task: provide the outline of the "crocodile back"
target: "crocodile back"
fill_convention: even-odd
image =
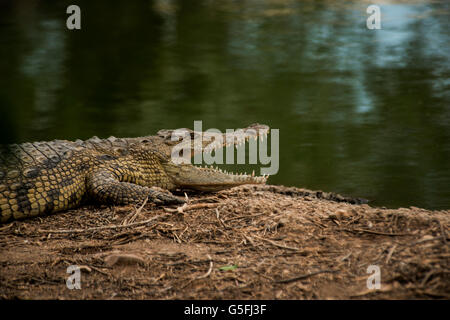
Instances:
[[[10,145],[3,148],[0,153],[0,221],[4,222],[16,218],[20,218],[55,212],[75,207],[82,199],[85,193],[85,174],[93,168],[95,162],[115,153],[119,149],[127,149],[131,143],[126,139],[119,139],[112,137],[105,139],[94,137],[85,141],[79,140],[75,141],[57,140],[46,142],[38,142]]]

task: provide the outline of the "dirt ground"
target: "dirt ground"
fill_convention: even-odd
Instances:
[[[394,209],[377,208],[364,204],[353,204],[336,195],[278,186],[243,186],[213,194],[189,194],[189,205],[182,207],[159,207],[149,204],[139,207],[107,207],[85,206],[79,209],[36,219],[15,222],[0,226],[0,297],[6,299],[450,299],[450,258],[448,234],[450,211],[430,211],[414,207]],[[81,289],[69,290],[66,285],[69,265],[77,265],[81,271],[80,279]],[[370,265],[379,267],[381,289],[368,289],[367,282],[373,284],[376,274],[367,272]]]

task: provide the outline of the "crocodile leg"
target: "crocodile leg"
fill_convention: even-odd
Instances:
[[[98,201],[103,203],[120,205],[133,204],[140,204],[148,197],[149,201],[160,204],[181,204],[186,202],[184,200],[171,194],[170,192],[164,192],[155,188],[151,188],[127,182],[122,182],[116,174],[107,170],[99,170],[87,176],[87,189],[91,197]]]

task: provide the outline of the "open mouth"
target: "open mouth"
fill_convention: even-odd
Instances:
[[[225,134],[207,131],[201,132],[187,131],[186,136],[188,141],[181,142],[182,150],[186,148],[190,149],[190,159],[182,164],[173,161],[166,164],[166,171],[178,186],[199,190],[208,191],[219,190],[244,184],[263,184],[268,180],[268,175],[256,176],[253,169],[251,173],[243,172],[233,172],[216,166],[208,165],[210,163],[222,163],[235,165],[235,156],[238,156],[240,152],[244,152],[241,158],[245,163],[246,153],[246,147],[248,142],[248,157],[258,155],[258,138],[262,142],[266,139],[269,131],[269,127],[264,125],[255,124],[243,129],[239,129]],[[227,161],[223,161],[224,154],[224,149],[226,149]],[[239,165],[243,161],[238,161]],[[233,146],[237,149],[236,153]]]
[[[269,132],[269,127],[262,125],[254,125],[254,127],[250,127],[244,130],[238,130],[234,132],[225,134],[208,134],[206,138],[213,141],[207,145],[202,149],[200,145],[196,146],[194,140],[193,158],[197,153],[202,153],[202,158],[204,161],[205,157],[215,158],[211,156],[211,155],[221,149],[222,151],[234,147],[236,151],[241,150],[244,152],[244,156],[252,152],[258,153],[257,147],[258,143],[258,139],[262,142],[266,139]],[[270,175],[255,176],[255,169],[251,173],[243,172],[234,172],[223,169],[217,166],[196,164],[194,166],[206,174],[209,173],[224,180],[230,180],[230,184],[242,184],[246,183],[261,184],[265,183]],[[235,164],[235,154],[234,150],[231,150],[233,155],[233,163],[228,163],[225,161],[220,162],[227,164]],[[223,152],[220,154],[222,159],[225,153]]]

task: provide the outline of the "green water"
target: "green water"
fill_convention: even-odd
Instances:
[[[450,209],[450,51],[449,4],[445,1],[420,2],[382,1],[382,30],[367,30],[366,25],[368,1],[292,1],[288,0],[218,1],[24,1],[0,1],[0,135],[2,143],[58,139],[84,139],[96,135],[100,137],[150,135],[162,128],[193,127],[193,120],[203,120],[203,128],[237,128],[256,122],[267,124],[280,130],[280,170],[268,182],[336,192],[370,199],[374,205],[391,207],[411,205],[436,209]],[[81,30],[69,31],[66,27],[66,7],[74,2],[81,7]]]

